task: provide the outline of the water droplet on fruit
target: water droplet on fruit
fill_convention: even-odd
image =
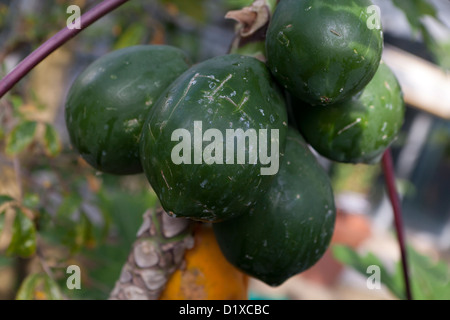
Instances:
[[[206,179],[204,180],[200,183],[201,188],[205,188],[205,186],[208,182],[208,180]]]

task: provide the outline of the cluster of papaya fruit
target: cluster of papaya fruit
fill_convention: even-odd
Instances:
[[[368,26],[370,0],[282,0],[278,4],[270,22],[265,39],[267,64],[253,57],[236,54],[226,54],[192,65],[184,52],[172,46],[142,45],[118,50],[101,57],[80,74],[69,91],[66,106],[66,123],[72,144],[85,160],[99,171],[114,174],[132,174],[144,172],[166,212],[173,216],[213,223],[215,236],[226,259],[244,272],[269,284],[275,286],[315,264],[329,245],[335,222],[335,207],[332,188],[327,174],[317,161],[309,146],[332,161],[376,163],[398,133],[403,121],[404,106],[400,86],[389,68],[381,62],[383,40],[382,29]]]

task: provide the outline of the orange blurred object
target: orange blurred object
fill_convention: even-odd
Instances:
[[[195,244],[194,248],[187,251],[185,255],[185,267],[176,271],[169,280],[165,289],[160,298],[162,300],[241,300],[248,299],[248,277],[229,263],[223,255],[217,243],[211,226],[204,224],[199,224],[199,228],[195,230]]]

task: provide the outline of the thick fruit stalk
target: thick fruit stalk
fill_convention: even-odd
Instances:
[[[248,277],[227,262],[220,249],[215,238],[211,227],[207,224],[194,223],[182,218],[171,218],[161,209],[156,210],[148,210],[144,215],[144,222],[138,232],[137,239],[133,245],[131,252],[112,293],[109,299],[116,300],[207,300],[216,300],[247,299]]]
[[[110,299],[117,300],[151,300],[158,299],[163,291],[169,278],[180,266],[184,261],[183,257],[186,249],[191,249],[194,245],[194,240],[192,234],[191,223],[184,219],[175,219],[168,216],[162,209],[156,211],[148,210],[144,215],[144,222],[138,232],[137,237],[127,261],[123,268],[119,279],[116,283],[116,285],[110,296]]]
[[[266,61],[265,40],[266,34],[269,22],[276,7],[277,0],[256,0],[249,6],[238,10],[230,11],[226,14],[225,18],[237,21],[236,30],[236,35],[230,48],[230,53],[236,53],[257,58],[262,61]]]

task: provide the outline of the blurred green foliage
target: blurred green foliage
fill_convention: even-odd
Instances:
[[[411,271],[410,278],[412,295],[415,300],[450,300],[450,268],[445,262],[441,261],[434,262],[428,257],[417,252],[413,247],[409,247],[408,252],[409,264]],[[370,252],[364,255],[359,254],[351,248],[337,244],[333,248],[333,255],[341,262],[352,267],[362,275],[368,277],[372,274],[368,272],[368,266],[379,266],[381,274],[379,279],[398,299],[405,299],[405,293],[402,267],[400,261],[397,262],[393,272],[388,272],[389,268],[376,256]]]
[[[30,275],[15,273],[16,287],[11,288],[17,299],[106,299],[112,288],[128,255],[145,211],[157,205],[157,199],[143,176],[121,177],[99,174],[82,162],[62,137],[55,124],[29,118],[23,107],[29,101],[39,110],[47,108],[39,101],[26,79],[0,102],[0,161],[19,163],[22,172],[16,174],[21,183],[21,196],[16,198],[0,194],[0,236],[6,225],[6,209],[13,214],[11,239],[0,257],[0,269],[16,269],[21,262],[33,267]],[[234,22],[223,20],[226,11],[238,9],[251,4],[253,0],[132,0],[91,26],[68,44],[73,52],[73,73],[80,73],[80,67],[108,51],[133,45],[150,43],[174,45],[186,51],[195,63],[216,55],[226,53],[233,35]],[[12,54],[22,58],[66,25],[68,1],[43,0],[32,2],[32,7],[25,11],[20,5],[21,1],[0,2],[0,75],[5,73],[5,57]],[[424,41],[440,65],[450,69],[450,43],[440,43],[429,31],[423,21],[423,17],[431,17],[438,21],[436,9],[426,0],[392,0],[397,7],[404,12],[413,30],[423,36]],[[377,166],[335,165],[333,182],[336,191],[350,189],[360,192],[367,192],[381,170]],[[423,257],[412,253],[411,257],[417,279],[415,286],[430,297],[447,297],[448,292],[437,288],[448,280],[441,265],[433,266]],[[336,249],[340,260],[360,269],[368,263],[381,263],[373,254],[363,257],[345,249]],[[82,290],[69,290],[66,285],[66,268],[72,264],[80,265],[82,275]],[[402,297],[398,272],[392,275],[383,270],[383,279],[393,292]],[[78,1],[83,13],[96,2],[90,1]],[[427,288],[429,282],[433,287]]]

